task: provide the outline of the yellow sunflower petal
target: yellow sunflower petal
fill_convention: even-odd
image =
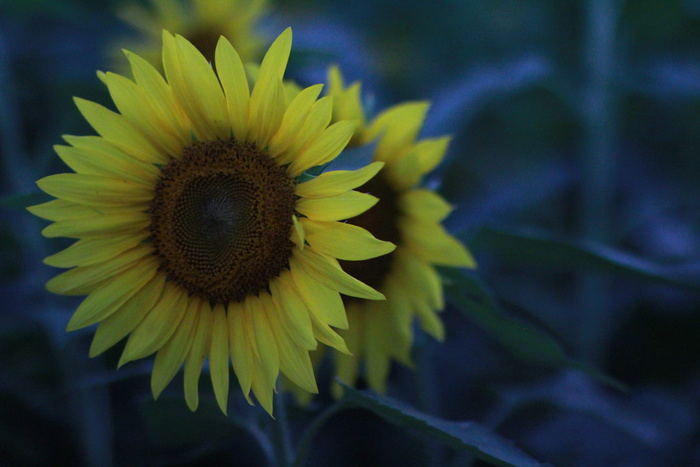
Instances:
[[[318,341],[326,345],[335,349],[344,354],[350,355],[351,353],[348,349],[342,337],[338,334],[325,323],[320,320],[313,312],[311,315],[314,333],[315,336]]]
[[[413,289],[422,291],[425,295],[429,304],[436,309],[440,309],[444,308],[444,300],[441,280],[439,275],[435,269],[429,262],[402,251],[398,251],[394,258],[396,266],[396,271],[400,272],[402,279],[406,286]]]
[[[285,100],[283,84],[281,80],[271,76],[267,79],[257,81],[251,94],[250,105],[249,131],[246,139],[257,144],[257,148],[267,148],[271,137],[277,132],[282,121],[285,110]]]
[[[282,322],[284,322],[285,328],[290,329],[291,336],[297,345],[302,348],[310,350],[317,348],[317,343],[314,337],[312,327],[311,320],[307,306],[293,285],[290,281],[292,272],[285,272],[280,275],[278,279],[270,282],[270,290],[272,294],[272,299],[278,310]]]
[[[217,304],[214,308],[213,327],[209,354],[210,366],[210,372],[215,395],[218,404],[223,413],[226,414],[229,389],[229,355],[228,334],[226,312],[222,304]]]
[[[390,365],[390,360],[385,348],[386,336],[382,324],[383,316],[379,313],[372,313],[367,313],[366,336],[365,372],[368,385],[377,392],[384,393],[386,388],[386,381]]]
[[[74,313],[67,326],[68,331],[79,329],[95,323],[105,318],[119,309],[155,275],[158,265],[156,261],[145,261],[134,266],[130,269],[112,278],[105,284],[86,297]]]
[[[295,286],[299,293],[298,294],[311,312],[315,314],[321,321],[337,328],[344,329],[348,329],[348,323],[342,299],[337,291],[325,285],[314,279],[305,272],[298,259],[292,257],[290,260],[290,273],[287,277],[291,277]]]
[[[287,28],[273,43],[262,61],[258,78],[251,94],[250,105],[250,132],[248,136],[249,140],[254,141],[260,149],[267,147],[271,137],[279,128],[285,112],[286,104],[282,81],[291,49],[292,36],[291,28]]]
[[[262,80],[268,75],[281,80],[285,72],[291,50],[292,42],[292,29],[289,27],[283,31],[273,43],[266,54],[261,63],[259,79]]]
[[[184,362],[185,358],[191,347],[194,339],[194,335],[197,325],[201,300],[190,299],[182,321],[175,332],[157,353],[154,362],[151,380],[151,386],[154,399],[157,399],[164,389],[172,380]]]
[[[95,150],[57,145],[53,147],[61,159],[75,172],[83,174],[125,179],[145,185],[154,185],[158,176],[158,169],[152,164],[147,164],[120,151],[102,138],[96,137],[103,147],[99,152]]]
[[[375,160],[392,162],[402,153],[401,149],[408,146],[414,142],[422,125],[429,106],[429,102],[422,101],[418,102],[408,102],[391,107],[377,116],[367,129],[364,142],[369,142],[382,135],[375,151]]]
[[[265,381],[275,381],[279,372],[280,361],[278,348],[263,306],[262,302],[259,297],[252,297],[248,303],[249,309],[249,316],[251,320],[260,359],[262,363],[260,371],[266,375]],[[273,302],[263,304],[269,306]]]
[[[403,283],[395,276],[390,276],[384,281],[383,290],[387,297],[384,309],[380,312],[386,314],[385,322],[389,326],[392,344],[389,353],[395,358],[407,366],[411,366],[411,345],[413,341],[413,325],[414,317],[413,306],[410,296],[405,290],[407,286]]]
[[[165,283],[165,275],[157,274],[137,292],[118,310],[109,316],[99,324],[91,345],[89,353],[90,357],[95,357],[114,345],[133,331],[153,307],[160,297]]]
[[[443,341],[445,337],[445,333],[444,326],[437,314],[428,304],[418,302],[416,309],[420,324],[422,329],[439,341]]]
[[[90,205],[94,207],[113,207],[131,204],[136,205],[141,204],[146,206],[153,196],[152,189],[139,183],[127,180],[90,175],[66,173],[49,176],[37,181],[37,185],[45,192],[55,197],[82,204]]]
[[[476,267],[476,263],[471,255],[465,247],[456,239],[446,232],[442,226],[438,224],[416,222],[407,218],[399,219],[400,228],[406,238],[407,245],[420,256],[432,263],[441,265],[472,268]]]
[[[249,325],[245,315],[244,303],[229,305],[229,309],[227,314],[229,337],[229,348],[233,367],[242,391],[249,404],[253,405],[249,395],[252,386],[254,361],[253,348],[256,344],[248,339],[248,333],[246,329]]]
[[[130,211],[109,211],[103,215],[93,215],[87,218],[82,216],[65,220],[60,220],[48,226],[42,230],[42,235],[48,238],[60,237],[77,238],[83,238],[93,236],[116,235],[129,233],[136,234],[146,228],[150,225],[150,217],[146,212]],[[72,211],[77,215],[77,211]]]
[[[330,288],[346,295],[373,300],[383,300],[385,297],[379,292],[367,285],[344,272],[338,263],[335,259],[326,257],[315,252],[311,249],[294,250],[294,257],[298,259],[298,264],[308,275]]]
[[[337,353],[333,354],[335,365],[335,376],[348,385],[354,386],[357,381],[361,361],[365,353],[364,349],[365,337],[365,321],[366,313],[363,307],[348,305],[348,319],[350,326],[348,331],[343,332],[343,336],[348,347],[352,354]],[[341,386],[334,383],[331,388],[332,394],[336,399],[341,397],[343,390]]]
[[[173,130],[174,136],[183,146],[189,143],[192,124],[181,107],[177,104],[172,90],[157,70],[144,59],[128,51],[123,51],[130,63],[135,82],[145,90],[143,94],[163,123]]]
[[[263,303],[262,309],[266,314],[273,335],[277,343],[280,355],[280,370],[291,380],[297,385],[310,392],[318,393],[312,364],[307,350],[297,346],[293,342],[288,333],[276,315],[279,311],[275,306],[270,295],[266,294],[261,294],[261,299]]]
[[[305,233],[303,225],[296,215],[292,215],[293,225],[292,234],[290,240],[295,243],[295,245],[301,249],[305,248]]]
[[[342,194],[325,198],[302,198],[297,201],[296,210],[300,213],[311,219],[322,221],[333,221],[342,220],[354,217],[368,210],[378,202],[378,198],[368,194],[354,191],[349,191]]]
[[[361,83],[358,82],[354,83],[346,89],[342,74],[337,66],[330,66],[328,76],[329,89],[328,94],[334,97],[333,121],[348,120],[356,120],[359,124],[361,131],[364,131],[365,121],[364,111],[362,107],[361,90]]]
[[[64,272],[56,276],[47,282],[46,287],[49,291],[57,294],[70,295],[84,295],[92,291],[95,285],[106,280],[119,273],[142,261],[151,254],[150,247],[140,245],[132,249],[107,262],[82,267],[78,267]]]
[[[186,402],[191,411],[196,411],[199,402],[198,393],[198,383],[204,362],[209,351],[212,334],[213,320],[213,312],[208,304],[204,303],[200,308],[199,319],[192,344],[185,361],[184,380],[184,390]]]
[[[393,243],[377,239],[365,229],[348,223],[315,221],[310,219],[302,219],[308,244],[318,252],[324,255],[337,258],[341,260],[349,260],[354,261],[371,259],[392,252],[396,247]]]
[[[91,126],[103,137],[118,148],[130,155],[146,162],[163,164],[167,162],[167,154],[157,149],[144,135],[141,131],[130,123],[121,115],[93,102],[78,98],[73,98],[79,110]]]
[[[298,176],[307,169],[324,164],[336,158],[347,145],[357,126],[357,122],[353,121],[342,121],[336,123],[325,129],[321,135],[304,149],[292,162],[287,172],[293,177]]]
[[[382,162],[374,162],[362,168],[352,171],[333,171],[325,172],[310,180],[299,184],[296,188],[296,194],[301,197],[306,198],[324,198],[339,195],[356,188],[362,185],[374,177],[385,164]]]
[[[164,32],[164,52],[167,44],[168,53],[164,55],[164,65],[167,57],[169,63],[165,69],[168,80],[180,105],[184,108],[191,121],[200,140],[225,139],[229,137],[230,129],[225,98],[217,77],[208,61],[204,57],[191,43],[181,36],[177,35],[173,37]]]
[[[181,151],[183,146],[176,136],[176,130],[170,126],[167,122],[162,120],[160,115],[151,107],[148,96],[143,89],[130,80],[120,75],[109,72],[101,75],[103,82],[107,85],[111,97],[120,113],[134,126],[140,129],[149,141],[161,150],[170,155],[178,155]]]
[[[279,129],[270,141],[269,152],[272,157],[277,157],[289,147],[301,131],[304,123],[319,95],[323,86],[322,83],[302,90],[291,102],[284,114],[282,122]]]
[[[185,313],[188,303],[187,292],[171,282],[166,282],[161,298],[130,335],[119,362],[119,366],[131,361],[149,356],[162,347],[176,330]]]
[[[298,156],[298,154],[319,137],[331,121],[332,115],[332,99],[326,96],[313,103],[301,127],[293,138],[288,143],[288,145],[282,153],[277,156],[277,162],[282,165],[293,162]]]
[[[226,96],[229,119],[234,137],[240,141],[246,141],[248,130],[249,107],[250,93],[244,67],[238,53],[226,38],[221,37],[218,42],[216,50],[215,60],[217,72]]]
[[[80,240],[64,250],[48,257],[43,260],[44,263],[50,266],[66,268],[77,266],[85,266],[106,261],[134,247],[139,244],[148,237],[149,233],[145,232],[138,235],[116,236],[101,239],[88,238]]]
[[[449,135],[444,137],[429,139],[423,139],[416,144],[412,151],[416,153],[419,163],[419,169],[421,176],[433,170],[443,159],[448,146],[452,138]]]
[[[426,189],[415,189],[406,192],[401,195],[398,200],[399,206],[404,213],[417,220],[429,223],[436,223],[445,219],[452,211],[453,207],[434,191]]]
[[[54,200],[26,208],[29,212],[40,218],[52,221],[61,221],[71,219],[88,218],[99,214],[99,211],[94,208],[59,199]]]

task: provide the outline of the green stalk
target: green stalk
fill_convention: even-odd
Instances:
[[[580,211],[581,233],[585,238],[608,244],[613,241],[613,209],[615,174],[614,145],[615,123],[614,109],[615,101],[612,87],[615,62],[615,40],[619,3],[614,0],[589,0],[585,3],[586,13],[586,32],[584,51],[587,79],[583,94],[583,116],[585,128],[582,167],[582,187]],[[581,357],[594,363],[600,360],[602,348],[609,332],[609,278],[583,274],[578,285],[580,312],[578,323],[580,335],[578,350]]]

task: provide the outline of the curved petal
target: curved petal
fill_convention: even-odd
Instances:
[[[86,297],[74,313],[67,326],[68,331],[79,329],[90,325],[102,320],[116,311],[128,300],[146,285],[156,273],[158,265],[156,260],[147,261],[137,263],[130,269],[116,275],[105,284]]]
[[[238,53],[227,39],[222,36],[218,41],[215,56],[215,62],[218,75],[226,97],[229,119],[234,137],[239,141],[246,141],[248,129],[250,92],[244,66]]]
[[[324,130],[322,134],[307,146],[291,163],[288,169],[289,176],[296,177],[309,168],[325,164],[336,158],[347,145],[357,126],[357,122],[353,121],[342,121],[334,124]]]
[[[308,181],[298,184],[296,188],[296,194],[303,198],[324,198],[339,195],[356,188],[367,182],[375,176],[384,165],[384,162],[374,162],[362,168],[352,171],[333,171],[325,172],[314,178]]]
[[[141,131],[126,120],[123,116],[95,103],[76,97],[74,100],[80,112],[92,127],[103,137],[118,148],[130,155],[146,162],[165,164],[168,159],[167,154],[157,149],[144,135]]]
[[[366,260],[387,254],[393,251],[396,247],[393,243],[377,239],[369,232],[363,228],[348,223],[315,221],[310,219],[302,219],[308,244],[318,252],[327,256],[350,261]]]
[[[226,413],[229,389],[229,351],[228,334],[226,312],[223,305],[218,304],[214,307],[213,314],[213,321],[211,343],[209,353],[210,371],[215,397],[220,408],[225,415]]]
[[[157,399],[162,392],[174,377],[182,365],[192,345],[199,317],[199,310],[201,305],[201,301],[196,299],[190,299],[182,321],[172,336],[157,353],[154,362],[151,380],[151,386],[154,399]]]
[[[313,198],[302,198],[297,201],[296,206],[297,211],[311,219],[322,221],[333,221],[342,220],[354,217],[365,212],[378,202],[378,198],[368,194],[354,191],[349,191],[340,195],[324,198],[315,199]]]
[[[165,275],[157,274],[115,312],[100,322],[92,342],[89,353],[90,357],[95,357],[114,345],[133,331],[142,320],[150,311],[160,298],[165,282]]]
[[[147,205],[153,197],[153,188],[124,179],[111,178],[93,175],[82,174],[64,173],[49,176],[37,181],[37,185],[48,194],[67,201],[98,207],[117,207],[129,205]]]
[[[196,411],[199,402],[198,393],[198,383],[204,362],[209,351],[211,339],[213,323],[213,312],[207,303],[203,303],[200,309],[199,318],[192,345],[185,361],[184,380],[184,390],[186,402],[191,411]]]
[[[382,300],[386,298],[379,292],[367,285],[344,272],[336,260],[319,254],[308,248],[303,250],[294,250],[293,256],[298,260],[299,267],[307,274],[328,287],[346,295],[373,300]]]

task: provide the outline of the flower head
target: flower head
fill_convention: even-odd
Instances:
[[[203,55],[185,38],[163,32],[163,59],[166,81],[147,61],[127,51],[135,82],[114,73],[100,73],[120,114],[83,99],[75,99],[79,109],[100,136],[64,137],[71,146],[56,146],[57,153],[75,173],[52,175],[37,182],[40,188],[58,199],[29,209],[34,214],[54,222],[43,231],[44,236],[79,239],[72,246],[44,260],[49,265],[70,269],[49,281],[46,288],[58,294],[87,295],[69,321],[68,331],[99,323],[89,354],[94,357],[128,336],[119,365],[156,353],[151,386],[157,398],[184,363],[184,387],[187,404],[193,411],[198,405],[198,378],[208,358],[215,397],[225,413],[229,386],[229,358],[247,400],[251,390],[264,408],[271,413],[273,391],[280,371],[305,391],[317,391],[309,353],[319,341],[347,353],[344,341],[331,327],[348,328],[341,294],[373,300],[383,295],[342,271],[338,260],[364,260],[391,251],[395,246],[378,240],[360,227],[338,221],[360,214],[377,202],[376,197],[351,190],[369,180],[383,165],[378,162],[356,171],[328,172],[303,182],[298,177],[308,169],[334,160],[351,138],[356,123],[344,121],[331,124],[331,97],[318,98],[322,85],[303,89],[287,104],[282,81],[291,47],[289,28],[272,44],[263,61],[251,93],[240,56],[225,37],[219,40],[215,55],[216,73]]]
[[[342,264],[350,274],[380,291],[386,296],[387,301],[377,302],[348,297],[346,303],[350,328],[342,333],[352,354],[334,354],[336,375],[345,382],[354,384],[364,361],[366,381],[374,389],[383,393],[391,361],[396,360],[410,366],[410,352],[413,339],[412,323],[416,317],[424,330],[441,341],[444,336],[444,328],[437,313],[444,308],[442,284],[435,266],[475,267],[475,262],[465,247],[444,229],[441,223],[452,211],[452,207],[436,192],[420,186],[424,176],[437,166],[444,157],[450,138],[417,139],[429,106],[427,102],[408,102],[389,108],[367,123],[360,98],[359,82],[346,87],[339,69],[332,67],[329,74],[329,94],[335,98],[334,117],[355,119],[359,125],[349,145],[360,145],[375,142],[374,160],[386,164],[378,175],[357,189],[377,196],[380,200],[373,208],[347,222],[366,229],[378,238],[394,243],[398,247],[390,254],[365,261]]]
[[[258,60],[262,56],[264,40],[256,30],[257,24],[267,9],[267,0],[148,0],[148,7],[135,3],[130,4],[119,14],[126,22],[139,30],[143,37],[133,43],[131,48],[155,66],[160,67],[160,47],[161,31],[164,29],[181,35],[194,45],[210,62],[214,60],[215,50],[220,36],[226,37],[233,45],[244,63]]]

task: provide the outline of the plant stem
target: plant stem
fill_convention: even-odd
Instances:
[[[314,437],[321,427],[333,416],[347,407],[340,401],[329,407],[318,415],[306,429],[299,443],[294,462],[292,467],[300,467],[304,465],[309,450]]]
[[[282,467],[288,467],[291,462],[291,445],[286,407],[286,403],[284,399],[285,394],[279,394],[274,397],[274,407],[276,419],[271,421],[272,425],[272,438],[277,466]]]
[[[615,0],[589,0],[585,3],[586,13],[586,35],[584,48],[585,62],[588,76],[583,95],[584,99],[583,117],[585,129],[582,168],[582,192],[580,210],[581,232],[585,238],[606,243],[612,242],[614,182],[614,100],[612,86],[615,58],[614,54],[616,26],[619,9]],[[578,290],[580,307],[578,327],[580,332],[578,349],[581,357],[594,363],[600,359],[604,341],[609,330],[609,306],[607,290],[610,284],[607,278],[585,274],[580,277]]]

